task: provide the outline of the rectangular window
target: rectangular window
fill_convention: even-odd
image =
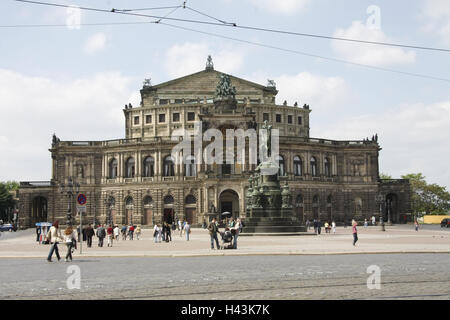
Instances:
[[[194,121],[195,119],[195,113],[193,112],[188,112],[187,118],[189,118],[186,120],[190,121]]]
[[[300,115],[298,118],[298,125],[302,125],[302,118]]]
[[[175,104],[182,104],[182,99],[175,99]]]
[[[139,116],[135,116],[134,119],[134,123],[135,125],[139,125]]]
[[[276,121],[277,123],[281,123],[282,122],[281,118],[281,114],[276,114]]]
[[[152,115],[146,115],[146,122],[147,124],[152,123]]]
[[[164,105],[168,104],[169,100],[167,99],[160,99],[159,102],[160,105]]]
[[[180,113],[173,113],[173,122],[179,122],[180,120]]]
[[[269,114],[267,113],[263,113],[263,121],[269,121]]]
[[[159,123],[164,123],[165,121],[165,114],[159,114]]]
[[[288,124],[292,124],[292,115],[288,115]]]

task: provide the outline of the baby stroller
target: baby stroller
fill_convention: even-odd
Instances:
[[[233,249],[233,235],[232,231],[228,228],[227,227],[223,233],[221,233],[222,241],[221,249]]]

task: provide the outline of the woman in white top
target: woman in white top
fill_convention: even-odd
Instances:
[[[190,226],[188,222],[186,222],[184,226],[184,230],[186,235],[186,240],[189,241],[190,230]]]
[[[161,231],[158,225],[156,224],[155,223],[154,230],[154,235],[153,233],[154,241],[155,243],[160,242],[161,242]]]
[[[77,236],[77,234],[70,225],[64,232],[64,241],[67,247],[67,253],[65,258],[65,262],[68,262],[69,257],[71,262],[72,260],[72,249],[75,245]]]
[[[334,235],[336,232],[336,224],[333,220],[332,225],[332,229]]]
[[[120,232],[120,230],[118,226],[116,225],[113,231],[114,232],[114,236],[117,242],[119,240]]]

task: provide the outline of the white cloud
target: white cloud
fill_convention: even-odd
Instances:
[[[105,34],[101,32],[99,33],[94,34],[88,38],[84,45],[84,52],[87,54],[92,54],[99,51],[104,49],[106,46],[107,42],[107,38]]]
[[[410,50],[404,50],[400,48],[386,46],[356,43],[352,43],[344,41],[333,40],[331,43],[333,50],[342,58],[356,63],[367,64],[375,66],[385,66],[397,64],[405,64],[414,63],[416,60],[416,55],[414,51]],[[372,29],[368,27],[360,21],[354,21],[350,27],[346,29],[339,29],[334,33],[334,37],[354,39],[376,42],[396,42],[387,36],[386,36],[381,29]]]
[[[0,117],[0,144],[2,156],[0,160],[0,180],[20,180],[29,179],[33,180],[50,179],[51,158],[48,149],[51,143],[51,137],[54,132],[63,140],[98,140],[124,138],[123,104],[130,102],[137,106],[135,89],[132,79],[125,77],[118,73],[111,73],[99,74],[91,77],[75,79],[69,82],[63,82],[41,77],[32,77],[8,70],[0,69],[0,113],[6,116]]]
[[[170,77],[173,78],[184,76],[204,69],[208,55],[212,56],[215,69],[230,74],[238,71],[243,65],[245,53],[241,50],[231,47],[214,48],[205,43],[195,43],[185,42],[187,43],[173,45],[166,53],[166,57],[165,67]]]
[[[255,74],[249,78],[258,83],[265,85],[268,79],[273,79],[279,92],[276,99],[277,104],[281,104],[286,100],[289,105],[293,105],[297,101],[300,107],[304,104],[309,104],[316,114],[328,111],[332,108],[336,107],[339,103],[346,101],[352,98],[353,94],[349,84],[341,77],[328,77],[306,72],[302,72],[294,75],[284,74],[273,77],[268,77],[262,74]]]
[[[275,0],[277,1],[269,0],[250,0],[251,3],[260,9],[274,13],[281,14],[290,15],[304,11],[308,6],[311,2],[311,0]]]
[[[434,33],[440,36],[444,44],[450,45],[450,1],[446,0],[426,0],[424,4],[423,16],[426,22],[425,29],[429,32]]]
[[[315,131],[320,131],[322,137],[339,140],[360,140],[378,133],[380,143],[383,150],[380,153],[380,171],[398,178],[402,175],[415,172],[421,172],[427,177],[427,181],[444,185],[450,189],[450,172],[447,159],[450,158],[450,129],[450,100],[434,104],[424,104],[402,105],[385,112],[354,117],[342,122],[323,125],[323,128],[315,128]]]

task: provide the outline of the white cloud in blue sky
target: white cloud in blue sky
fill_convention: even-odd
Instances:
[[[429,181],[450,186],[450,173],[447,160],[450,155],[448,129],[450,97],[449,83],[368,69],[242,43],[173,28],[160,24],[83,26],[78,31],[65,28],[4,28],[0,45],[0,138],[0,180],[49,180],[51,175],[51,159],[48,151],[53,131],[63,140],[98,140],[124,137],[123,104],[130,102],[137,105],[143,79],[150,77],[155,84],[204,69],[207,55],[211,53],[216,69],[265,85],[268,79],[274,79],[280,92],[277,101],[308,103],[311,108],[311,136],[333,139],[364,139],[378,132],[383,150],[380,157],[381,170],[396,177],[408,172],[423,172]],[[327,35],[340,35],[378,41],[389,41],[439,47],[450,46],[450,0],[418,0],[380,1],[352,0],[283,1],[223,0],[213,1],[191,0],[187,5],[219,18],[245,25]],[[449,54],[408,49],[345,44],[327,40],[221,27],[172,22],[171,23],[227,36],[259,42],[278,47],[416,73],[449,78],[450,63]],[[12,1],[1,1],[0,19],[3,25],[32,24],[65,24],[67,17],[67,10],[19,3]],[[110,9],[148,7],[150,2],[142,0],[74,0],[66,3]],[[81,23],[128,22],[142,22],[150,19],[82,11]],[[381,30],[374,32],[365,28],[368,7],[374,4],[381,8]],[[179,9],[169,17],[212,20],[184,9]],[[167,0],[153,0],[151,6],[181,5],[182,1]],[[150,13],[165,15],[169,11],[154,11]]]

